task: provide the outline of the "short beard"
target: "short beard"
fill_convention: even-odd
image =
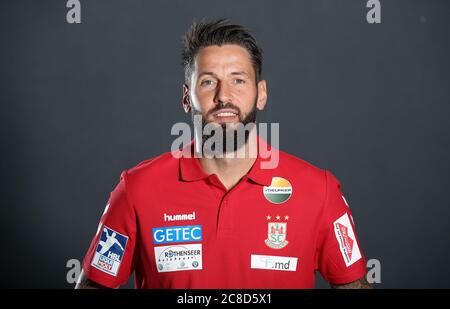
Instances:
[[[235,129],[229,124],[226,123],[218,125],[222,128],[222,149],[224,154],[231,150],[235,152],[242,148],[243,146],[247,144],[250,133],[250,130],[244,130],[244,138],[243,140],[237,137],[239,136],[238,131],[245,127],[249,124],[256,124],[257,110],[256,106],[257,98],[256,98],[251,111],[247,114],[245,118],[241,120],[237,123],[231,125],[238,125]],[[202,150],[204,146],[206,141],[211,138],[216,134],[214,129],[211,134],[205,134],[205,126],[210,123],[202,114]],[[192,114],[192,118],[194,121],[194,116],[201,113],[193,111]],[[215,152],[216,151],[215,147],[219,145],[213,144],[211,151]],[[228,145],[231,141],[232,145]]]

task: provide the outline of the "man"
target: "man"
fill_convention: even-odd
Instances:
[[[314,288],[315,271],[320,271],[324,278],[335,288],[363,288],[370,287],[365,278],[366,271],[365,262],[356,235],[351,213],[341,192],[339,182],[330,172],[322,170],[298,158],[273,149],[258,136],[254,125],[241,139],[227,139],[241,134],[242,125],[255,124],[257,111],[263,110],[267,100],[266,81],[261,79],[262,53],[253,36],[242,26],[232,24],[225,19],[214,22],[194,24],[184,37],[183,63],[185,70],[185,83],[183,87],[183,106],[186,112],[201,118],[202,132],[210,125],[209,133],[222,131],[222,142],[210,147],[205,147],[215,134],[203,134],[178,152],[164,154],[123,172],[119,183],[111,195],[95,236],[83,262],[83,271],[76,288],[116,287],[125,284],[134,271],[136,288]],[[262,149],[269,149],[278,153],[278,163],[270,168],[263,168]],[[104,242],[113,237],[116,245],[104,252]],[[257,149],[257,155],[251,156],[252,149]],[[240,153],[245,156],[229,156]]]

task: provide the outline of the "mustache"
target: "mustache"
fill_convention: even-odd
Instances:
[[[207,117],[223,109],[231,109],[235,110],[238,114],[239,116],[241,113],[240,108],[236,106],[228,102],[224,104],[217,104],[215,107],[208,111],[206,115]]]

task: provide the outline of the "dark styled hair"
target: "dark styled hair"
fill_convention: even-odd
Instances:
[[[184,67],[185,75],[185,82],[189,83],[192,72],[192,68],[196,55],[202,48],[214,45],[235,44],[240,46],[246,49],[250,55],[255,73],[256,81],[257,83],[260,79],[262,71],[262,50],[257,44],[255,37],[244,27],[240,25],[233,24],[227,19],[218,19],[220,20],[209,22],[194,22],[188,31],[183,35],[182,63]]]

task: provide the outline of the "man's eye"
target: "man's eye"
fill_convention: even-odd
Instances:
[[[211,86],[213,83],[213,81],[211,80],[203,80],[201,83],[202,86]]]
[[[242,84],[246,82],[242,79],[235,79],[235,83],[238,84]]]

